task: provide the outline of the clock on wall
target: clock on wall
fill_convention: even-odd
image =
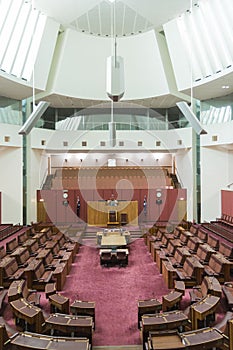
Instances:
[[[68,193],[66,192],[63,193],[63,198],[66,199],[68,198]]]
[[[156,196],[157,198],[161,198],[162,194],[161,191],[157,191],[156,194]]]

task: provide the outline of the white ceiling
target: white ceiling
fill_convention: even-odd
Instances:
[[[103,36],[112,35],[112,15],[114,6],[116,7],[116,32],[118,36],[137,34],[141,31],[145,31],[153,27],[157,30],[161,29],[162,24],[176,17],[190,8],[190,0],[116,0],[115,5],[108,0],[34,0],[33,5],[38,9],[47,15],[53,18],[65,27],[71,27],[77,30]],[[201,100],[227,95],[233,92],[233,73],[226,76],[193,88],[193,96]],[[28,86],[24,86],[13,80],[9,80],[3,76],[0,79],[0,95],[16,99],[21,100],[32,95],[32,89]],[[52,94],[42,99],[47,100],[55,107],[66,107],[83,108],[95,105],[103,101],[86,100],[53,94]],[[173,95],[166,95],[164,96],[156,96],[146,99],[134,101],[134,102],[146,107],[157,108],[168,108],[175,105],[181,98]],[[229,85],[231,89],[227,90],[222,89],[222,85]],[[182,92],[190,96],[190,90]]]
[[[115,6],[115,12],[116,34],[120,36],[125,35],[130,35],[153,28],[158,29],[163,24],[171,19],[176,17],[190,8],[190,0],[116,0],[113,3],[108,0],[38,0],[34,0],[34,6],[39,10],[51,17],[65,26],[70,26],[78,30],[98,35],[104,36],[113,34],[113,15]]]

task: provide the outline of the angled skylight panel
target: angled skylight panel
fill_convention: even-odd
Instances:
[[[1,32],[5,22],[8,15],[8,13],[12,4],[13,3],[8,0],[1,0],[0,3],[0,34]]]
[[[209,59],[206,51],[205,44],[203,37],[202,30],[201,32],[199,31],[200,27],[198,19],[198,15],[199,9],[200,8],[194,7],[190,16],[189,17],[190,23],[190,27],[192,34],[193,43],[198,54],[199,60],[203,74],[204,78],[205,77],[212,75],[212,71],[213,72],[209,63]]]
[[[14,65],[12,69],[12,74],[18,77],[21,77],[23,72],[28,53],[29,53],[30,47],[33,37],[37,22],[39,15],[38,11],[34,10],[33,9],[30,13],[24,32],[21,41],[18,51],[18,54],[15,60]]]
[[[14,29],[14,26],[18,16],[22,3],[22,1],[13,1],[11,6],[7,14],[7,16],[6,21],[5,21],[0,34],[0,44],[1,42],[0,49],[0,66],[1,66],[7,50],[9,43],[11,39],[12,33]]]
[[[218,13],[215,13],[214,2],[210,5],[210,1],[204,2],[204,1],[200,3],[200,7],[205,15],[206,21],[208,25],[208,29],[210,30],[211,34],[215,39],[215,43],[217,51],[221,53],[221,58],[222,64],[224,67],[228,65],[232,60],[229,53],[228,46],[228,45],[225,40],[225,36],[221,26],[220,20],[218,16]]]
[[[178,26],[183,43],[186,50],[188,59],[190,66],[190,70],[192,81],[194,81],[202,78],[202,74],[198,60],[197,53],[194,48],[192,44],[192,38],[189,27],[189,22],[187,17],[190,16],[190,13],[186,14],[184,14],[180,17],[177,20]]]
[[[222,28],[222,32],[224,33],[224,38],[226,42],[227,43],[228,43],[227,47],[230,53],[230,56],[233,57],[233,48],[232,41],[233,33],[232,18],[233,8],[232,4],[232,0],[229,1],[225,0],[223,4],[223,0],[217,0],[215,4],[216,6],[216,13],[218,14],[218,18]]]
[[[32,75],[33,67],[35,63],[37,55],[40,45],[44,30],[46,20],[46,16],[42,14],[40,14],[38,18],[38,19],[35,30],[33,34],[31,44],[29,49],[28,54],[24,68],[22,75],[22,78],[26,80],[30,80]],[[35,73],[35,79],[36,77],[36,71]]]
[[[208,59],[210,63],[212,68],[212,72],[216,73],[218,71],[222,69],[221,57],[221,53],[216,50],[215,43],[215,39],[211,34],[208,24],[205,19],[203,13],[203,12],[200,6],[199,5],[196,12],[196,16],[197,22],[196,22],[199,33],[201,38],[204,43],[204,48],[206,52],[208,55]]]
[[[4,59],[2,63],[2,69],[4,70],[8,73],[10,73],[17,55],[18,51],[28,18],[30,12],[31,6],[29,3],[24,3],[21,8],[19,12],[19,14],[16,20],[12,34]]]

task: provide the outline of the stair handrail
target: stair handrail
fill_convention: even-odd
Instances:
[[[46,168],[44,173],[40,187],[40,189],[42,189],[45,182],[46,177],[47,179],[48,172],[48,168]]]
[[[173,169],[175,170],[174,174],[175,174],[177,178],[179,183],[180,183],[182,189],[184,187],[180,176],[178,171],[176,167]]]

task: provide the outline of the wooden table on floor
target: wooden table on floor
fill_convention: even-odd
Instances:
[[[211,295],[207,295],[206,297],[202,299],[198,302],[192,305],[191,305],[190,309],[191,315],[192,329],[194,329],[194,330],[199,328],[198,321],[206,321],[206,317],[211,314],[215,314],[214,313],[220,301],[220,298],[216,296]]]
[[[168,311],[175,307],[177,309],[179,309],[179,305],[183,295],[183,293],[178,291],[173,290],[168,294],[163,296],[162,299],[162,307],[163,311]]]
[[[74,315],[78,315],[91,316],[93,319],[94,327],[95,329],[95,302],[89,301],[85,301],[75,300],[70,306],[70,312]]]
[[[49,296],[50,307],[50,311],[51,313],[55,312],[59,312],[58,311],[65,314],[69,314],[69,298],[66,297],[60,294],[56,293],[53,294]]]
[[[166,350],[187,349],[191,350],[210,349],[219,347],[224,343],[224,338],[220,331],[216,329],[212,328],[205,328],[199,330],[181,333],[173,331],[160,333],[158,332],[150,332],[148,340],[148,350]]]
[[[42,310],[36,306],[33,305],[23,298],[21,298],[10,302],[10,304],[13,310],[13,312],[16,317],[25,321],[25,328],[27,328],[27,324],[31,325],[33,327],[33,331],[40,333],[42,332],[42,325],[44,321]]]
[[[155,299],[150,299],[146,300],[139,300],[138,303],[138,328],[140,328],[140,324],[142,315],[146,314],[150,314],[160,312],[162,309],[162,304],[159,300]]]
[[[115,235],[110,235],[108,236],[102,236],[101,243],[101,248],[116,248],[122,246],[122,247],[127,245],[126,238],[125,236]]]
[[[90,350],[89,344],[89,340],[85,338],[58,337],[54,337],[52,336],[32,333],[28,332],[22,333],[17,333],[13,336],[11,338],[10,344],[16,348],[22,350],[28,349],[53,350]]]
[[[92,339],[93,321],[92,317],[86,316],[78,316],[63,314],[55,313],[57,314],[50,314],[50,316],[45,320],[46,326],[46,328],[51,330],[51,334],[53,335],[54,331],[62,332],[60,333],[62,334],[68,334],[74,337],[84,337],[88,338],[90,343],[92,343]]]
[[[183,313],[182,311],[178,310],[174,311],[160,313],[153,315],[143,315],[142,318],[142,329],[143,345],[146,342],[149,335],[149,332],[154,331],[168,330],[175,329],[182,327],[188,323],[188,316]]]

